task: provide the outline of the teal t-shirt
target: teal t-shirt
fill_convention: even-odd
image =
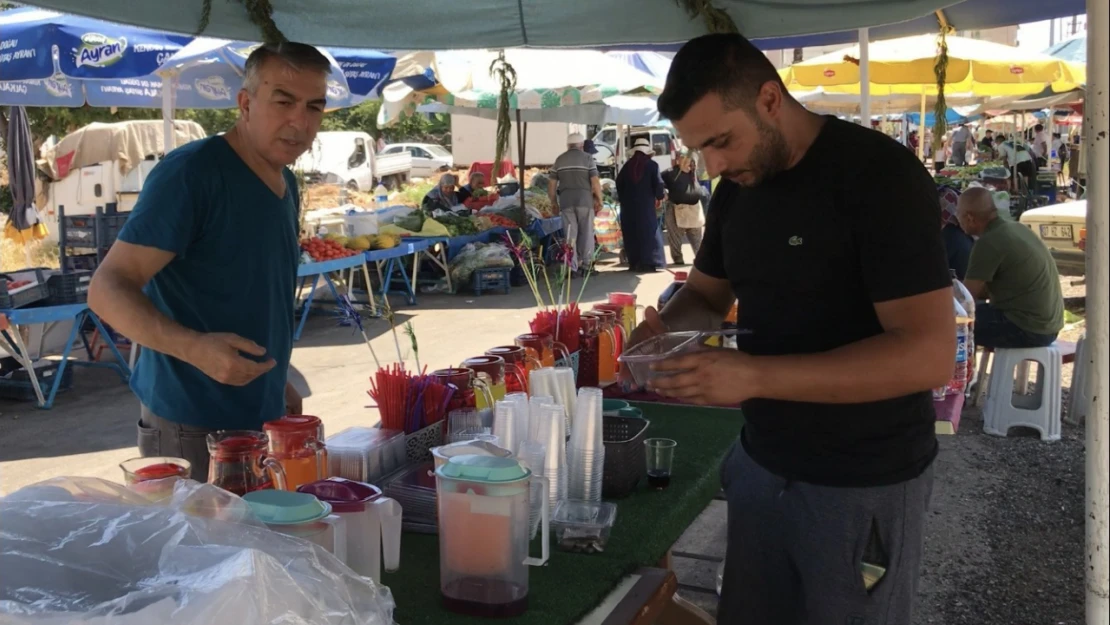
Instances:
[[[148,175],[135,207],[119,236],[119,240],[172,252],[176,256],[143,289],[156,308],[181,325],[200,332],[234,333],[262,345],[277,364],[272,370],[242,388],[217,383],[194,366],[152,350],[142,350],[130,385],[147,409],[172,422],[215,429],[261,429],[262,423],[284,415],[284,389],[292,348],[295,282],[299,257],[297,184],[291,171],[284,170],[287,187],[284,197],[278,197],[243,161],[222,136],[192,142],[171,152]]]

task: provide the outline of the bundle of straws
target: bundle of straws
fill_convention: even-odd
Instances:
[[[564,344],[571,353],[577,351],[580,325],[580,310],[578,306],[593,271],[593,267],[601,248],[594,248],[589,261],[587,272],[576,298],[571,298],[571,268],[575,252],[568,244],[559,241],[555,245],[555,254],[558,270],[553,287],[545,264],[542,245],[534,251],[531,239],[525,234],[521,235],[520,244],[515,243],[507,233],[506,244],[514,255],[522,270],[536,300],[538,311],[530,326],[533,333],[552,335],[556,341]],[[540,288],[541,281],[546,291],[547,300]]]
[[[415,432],[427,426],[438,422],[445,418],[447,407],[456,389],[452,386],[441,384],[433,377],[425,374],[415,375],[406,370],[403,364],[394,363],[388,368],[380,368],[371,380],[371,389],[367,392],[376,402],[380,414],[381,424],[384,429],[403,430],[406,434]]]

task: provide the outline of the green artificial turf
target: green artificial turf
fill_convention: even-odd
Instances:
[[[742,427],[742,415],[736,410],[653,404],[638,404],[651,424],[646,436],[671,438],[678,441],[670,487],[663,491],[650,491],[642,481],[633,495],[616,501],[618,505],[616,522],[604,553],[582,554],[556,551],[553,544],[549,561],[545,567],[529,568],[529,608],[523,616],[498,622],[561,625],[572,624],[596,607],[624,576],[643,566],[655,566],[720,489],[718,465]],[[438,543],[436,536],[404,533],[400,569],[383,577],[397,604],[394,620],[401,625],[440,625],[446,623],[489,623],[488,619],[471,618],[442,610],[440,602]],[[538,540],[533,542],[531,555],[539,556]]]

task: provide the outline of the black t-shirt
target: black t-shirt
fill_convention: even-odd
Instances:
[[[709,276],[729,280],[739,303],[739,327],[752,333],[738,337],[739,349],[755,355],[809,354],[823,352],[880,334],[883,330],[872,304],[933,291],[951,285],[940,229],[941,213],[934,181],[915,155],[882,133],[829,117],[813,145],[798,164],[751,189],[723,180],[711,200],[704,239],[694,266]],[[749,454],[763,467],[784,478],[824,485],[858,487],[892,484],[914,478],[926,469],[938,452],[930,391],[876,402],[853,404],[823,404],[753,399],[742,404],[747,423],[741,438]]]

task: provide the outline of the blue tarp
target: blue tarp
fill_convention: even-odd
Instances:
[[[952,109],[948,109],[945,116],[946,122],[949,126],[957,125],[967,123],[981,119],[982,115],[977,115],[968,117],[962,116]],[[904,116],[913,124],[920,126],[920,113],[909,113]],[[926,126],[931,127],[935,126],[935,114],[930,112],[925,115]]]

